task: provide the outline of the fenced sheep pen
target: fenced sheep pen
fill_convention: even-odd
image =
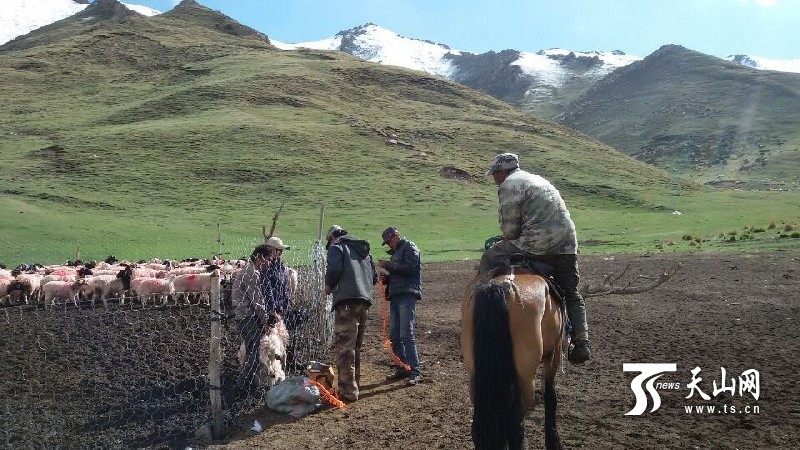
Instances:
[[[13,305],[0,309],[0,344],[4,370],[0,382],[0,395],[3,399],[0,411],[0,440],[9,448],[183,448],[192,443],[219,436],[242,415],[264,405],[263,393],[242,397],[235,396],[234,385],[240,369],[236,354],[239,344],[229,296],[226,292],[227,275],[213,281],[211,305],[220,304],[220,313],[205,303],[141,303],[136,301],[97,303],[61,304],[45,308],[41,305]],[[327,359],[332,330],[330,309],[323,291],[324,259],[321,243],[313,248],[312,264],[298,268],[300,281],[287,321],[290,325],[290,356],[286,374],[298,374],[306,361]],[[219,350],[219,365],[212,364],[212,348]]]

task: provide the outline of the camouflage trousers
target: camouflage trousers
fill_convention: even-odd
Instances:
[[[340,301],[334,308],[334,344],[337,374],[337,388],[340,398],[344,401],[354,401],[358,399],[360,374],[360,355],[366,324],[367,314],[370,304],[364,299],[349,299]]]

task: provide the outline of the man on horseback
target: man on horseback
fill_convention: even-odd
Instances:
[[[500,228],[502,233],[501,239],[485,250],[480,263],[479,274],[485,274],[499,263],[510,261],[512,255],[520,253],[531,259],[549,264],[555,270],[553,277],[564,294],[567,312],[572,324],[572,340],[575,347],[569,354],[569,361],[580,365],[591,358],[585,303],[578,290],[577,238],[574,224],[564,201],[555,187],[543,177],[520,170],[518,155],[511,153],[503,153],[495,157],[486,175],[492,175],[495,183],[498,187]]]

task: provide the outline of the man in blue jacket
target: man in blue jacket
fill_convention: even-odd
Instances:
[[[405,379],[408,385],[416,385],[420,380],[420,368],[417,348],[414,333],[416,302],[421,299],[422,290],[421,283],[421,265],[420,252],[415,243],[401,236],[397,228],[392,226],[382,232],[383,244],[390,247],[388,253],[392,256],[389,261],[379,259],[379,265],[387,287],[390,304],[390,339],[393,352],[406,364],[411,367],[409,371],[402,367],[397,367],[394,373],[387,376],[387,380],[394,381]]]
[[[370,306],[373,287],[377,282],[377,272],[370,254],[370,245],[368,241],[349,236],[347,231],[334,224],[327,232],[327,264],[325,278],[325,294],[333,294],[334,326],[334,343],[336,355],[336,366],[338,374],[338,389],[340,400],[350,403],[358,400],[360,375],[360,355],[366,324],[367,312]]]

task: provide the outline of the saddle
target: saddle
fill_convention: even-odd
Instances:
[[[551,292],[558,303],[563,307],[565,306],[564,296],[563,292],[554,279],[555,269],[552,265],[533,258],[528,255],[521,253],[516,253],[495,262],[494,266],[487,275],[487,279],[500,275],[509,275],[514,273],[516,269],[522,269],[540,276],[546,281]]]

